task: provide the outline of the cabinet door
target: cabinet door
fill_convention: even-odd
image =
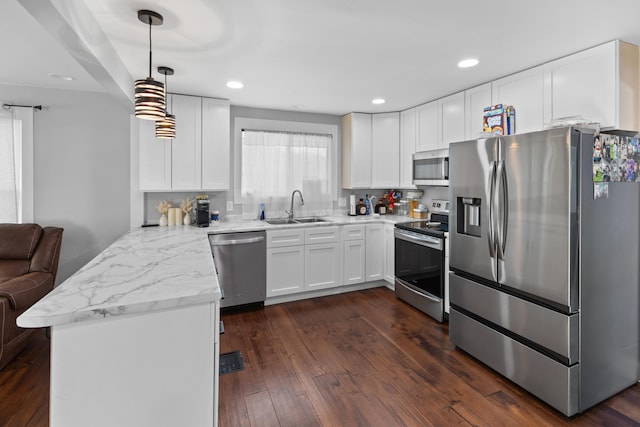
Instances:
[[[136,119],[139,131],[139,167],[140,190],[157,191],[166,191],[171,190],[171,140],[155,138],[155,122],[150,120],[144,120]]]
[[[172,190],[201,190],[201,138],[202,134],[201,121],[202,117],[201,98],[196,96],[170,95],[172,113],[176,116],[176,136],[172,142]]]
[[[460,92],[439,100],[439,105],[441,117],[441,135],[440,148],[447,148],[451,142],[463,141],[465,137],[464,131],[465,127],[465,101],[464,92]]]
[[[416,150],[417,125],[416,116],[416,107],[400,112],[401,123],[400,130],[400,168],[400,188],[415,188],[412,181],[413,177],[413,161],[412,157]]]
[[[396,112],[388,113],[372,114],[372,145],[371,186],[375,188],[399,187],[399,164],[400,142],[400,115]]]
[[[343,285],[349,285],[363,283],[365,280],[365,240],[349,240],[344,242],[343,247],[344,251],[343,260],[344,261],[343,268]]]
[[[341,285],[342,281],[342,268],[340,243],[325,243],[319,244],[305,245],[304,265],[305,287],[306,291],[331,288]]]
[[[590,121],[598,122],[604,127],[616,125],[616,42],[612,42],[571,55],[549,63],[545,65],[545,93],[548,97],[547,107],[545,111],[545,121],[575,116],[579,116]]]
[[[383,224],[366,224],[366,243],[365,266],[365,277],[367,281],[384,280],[384,243]]]
[[[339,226],[313,226],[315,227],[306,228],[304,231],[304,240],[305,244],[328,243],[334,243],[339,241],[340,235],[340,231]]]
[[[201,161],[202,177],[202,190],[226,190],[230,188],[230,110],[229,101],[220,99],[202,98],[202,157]]]
[[[417,124],[417,135],[416,152],[438,149],[440,146],[441,136],[440,129],[439,106],[437,100],[417,107],[416,106]]]
[[[305,277],[304,270],[304,246],[291,246],[285,247],[267,248],[267,297],[272,297],[301,292],[304,290],[304,281]]]
[[[478,138],[478,136],[483,130],[484,108],[492,105],[491,83],[488,83],[465,91],[465,139],[469,140]]]
[[[371,185],[371,163],[372,159],[371,136],[371,115],[363,113],[352,113],[342,117],[343,177],[343,188],[369,188]]]
[[[395,228],[393,224],[384,224],[384,249],[385,247],[384,256],[384,279],[389,283],[394,284],[395,280],[394,263],[395,265],[395,243],[394,228]]]
[[[544,110],[543,99],[544,90],[543,65],[492,82],[492,104],[496,104],[513,105],[516,113],[516,133],[524,133],[542,130],[544,125],[543,110]]]

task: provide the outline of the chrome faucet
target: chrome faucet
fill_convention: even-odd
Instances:
[[[304,202],[303,197],[301,191],[296,189],[292,192],[291,199],[291,203],[290,210],[288,211],[284,210],[288,215],[288,219],[293,219],[294,213],[294,199],[295,193],[298,193],[300,197],[301,203],[301,205],[304,205]]]

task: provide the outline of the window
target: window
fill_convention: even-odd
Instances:
[[[304,199],[304,206],[300,205],[297,195],[294,201],[296,216],[309,215],[319,215],[331,212],[336,195],[336,176],[337,126],[296,123],[296,127],[287,122],[243,119],[251,125],[237,130],[239,134],[236,153],[237,164],[236,183],[236,199],[241,199],[244,217],[251,218],[257,216],[259,203],[265,203],[266,217],[277,217],[286,215],[284,211],[290,209],[292,191],[298,189],[302,192]]]
[[[14,223],[33,222],[33,133],[32,129],[33,113],[32,108],[22,108],[13,107],[6,109],[0,110],[0,223]]]

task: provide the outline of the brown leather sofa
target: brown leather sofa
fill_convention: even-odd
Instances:
[[[29,337],[35,330],[19,328],[16,324],[16,318],[36,302],[53,289],[58,266],[63,229],[55,227],[47,227],[43,228],[36,224],[0,224],[0,369],[4,368],[26,345]]]

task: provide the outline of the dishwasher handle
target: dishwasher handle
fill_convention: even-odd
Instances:
[[[265,238],[262,236],[256,237],[244,239],[240,239],[218,240],[210,240],[210,246],[224,246],[242,244],[248,244],[262,242]]]

